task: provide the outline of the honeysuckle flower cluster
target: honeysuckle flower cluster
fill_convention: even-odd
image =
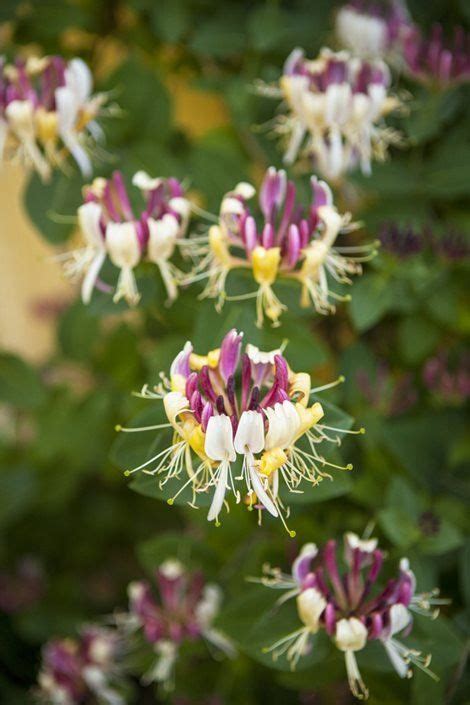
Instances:
[[[446,39],[441,25],[435,23],[428,38],[416,27],[406,35],[403,48],[403,56],[405,63],[405,68],[411,77],[424,84],[444,89],[470,80],[470,34],[461,27],[456,27],[452,38]]]
[[[134,175],[132,182],[141,192],[143,197],[143,206],[137,212],[131,204],[122,174],[116,170],[110,179],[98,178],[84,189],[84,203],[78,208],[78,219],[81,233],[85,243],[83,248],[63,255],[65,273],[72,278],[83,277],[81,290],[84,303],[89,303],[95,286],[108,291],[108,286],[100,280],[99,275],[106,258],[120,270],[113,300],[116,302],[123,298],[131,305],[136,305],[140,299],[134,274],[135,267],[143,260],[153,262],[160,271],[170,303],[176,298],[178,292],[177,281],[181,274],[170,260],[177,246],[187,245],[189,241],[184,238],[190,214],[190,204],[179,181],[174,178],[152,178],[141,170]]]
[[[92,95],[92,78],[89,68],[81,59],[75,58],[67,62],[61,56],[47,56],[42,58],[32,57],[25,60],[17,59],[12,65],[0,59],[0,160],[18,160],[35,169],[44,181],[50,177],[52,168],[62,166],[68,153],[72,155],[84,176],[90,176],[92,171],[89,153],[95,147],[95,142],[101,133],[95,119],[99,114],[105,101],[104,94]]]
[[[334,205],[331,190],[325,182],[311,176],[311,196],[308,204],[302,204],[298,201],[295,183],[287,179],[285,171],[269,167],[259,190],[259,211],[253,215],[248,202],[257,193],[251,184],[240,183],[223,197],[218,223],[210,228],[208,239],[208,253],[202,265],[208,275],[208,283],[202,296],[217,298],[219,308],[227,298],[243,300],[252,297],[256,298],[257,325],[261,328],[265,315],[276,326],[285,307],[272,288],[278,280],[291,281],[301,286],[301,305],[306,308],[313,305],[320,314],[334,313],[335,308],[332,301],[350,299],[332,290],[331,283],[352,284],[351,277],[362,273],[361,263],[375,256],[375,245],[337,246],[336,241],[341,232],[351,228],[349,215],[340,215]],[[226,289],[227,278],[231,270],[250,270],[258,287],[256,292],[238,297],[228,295]]]
[[[426,361],[423,371],[423,381],[427,389],[437,398],[443,402],[448,403],[461,404],[466,402],[470,397],[470,354],[466,353],[451,356],[448,351],[442,351],[437,354]]]
[[[401,46],[401,42],[412,25],[406,6],[401,0],[350,0],[337,12],[335,26],[336,34],[341,44],[355,55],[367,58],[382,58]]]
[[[393,222],[382,223],[379,232],[379,240],[383,250],[401,259],[405,259],[424,251],[428,251],[452,261],[466,260],[470,253],[470,238],[464,233],[451,228],[443,232],[436,231],[430,223],[419,228],[408,224],[400,224]]]
[[[447,602],[438,598],[438,590],[427,593],[417,593],[415,577],[406,558],[401,559],[396,577],[389,579],[383,589],[377,585],[385,555],[378,547],[377,539],[362,539],[350,531],[344,535],[344,569],[339,569],[336,541],[330,539],[321,550],[313,543],[304,545],[292,566],[291,575],[282,573],[279,569],[265,568],[265,575],[259,580],[266,586],[286,591],[279,603],[295,597],[301,627],[266,649],[275,658],[285,654],[293,667],[309,650],[312,635],[323,630],[338,649],[344,653],[348,680],[353,695],[360,699],[368,698],[368,691],[358,668],[356,653],[363,650],[369,641],[379,641],[383,646],[393,666],[400,677],[411,677],[413,665],[435,678],[429,667],[431,658],[404,644],[398,635],[408,636],[413,626],[413,613],[436,617],[438,613],[437,606]]]
[[[119,636],[115,630],[90,625],[82,630],[78,639],[59,639],[48,642],[43,649],[42,664],[38,679],[38,699],[48,705],[81,705],[91,701],[106,705],[124,705],[125,701],[115,686],[119,679],[120,673],[118,658],[121,647]]]
[[[195,506],[200,493],[209,493],[212,497],[207,519],[217,523],[230,492],[238,504],[243,497],[248,507],[266,511],[274,517],[279,517],[292,537],[296,533],[287,528],[285,520],[289,513],[279,496],[279,487],[282,482],[290,493],[301,492],[300,485],[304,482],[313,488],[328,475],[323,468],[328,467],[350,470],[353,465],[339,466],[327,460],[319,453],[318,446],[325,440],[340,444],[339,434],[344,431],[319,422],[325,414],[319,402],[310,403],[310,394],[331,387],[334,383],[312,390],[310,375],[305,372],[296,373],[291,370],[280,349],[264,352],[248,343],[242,356],[242,334],[232,329],[222,341],[221,347],[202,356],[194,353],[192,344],[188,342],[172,363],[169,376],[153,389],[143,387],[142,396],[151,399],[162,399],[168,423],[143,428],[117,429],[130,432],[173,428],[173,441],[153,457],[132,470],[125,471],[127,475],[141,470],[157,477],[161,490],[170,481],[177,483],[178,490],[167,502],[171,503],[188,487],[193,491],[190,506]],[[364,433],[360,430],[347,433]]]
[[[221,590],[217,585],[205,582],[203,575],[198,572],[192,573],[177,559],[166,559],[155,572],[156,594],[148,581],[137,581],[130,584],[128,589],[129,599],[129,613],[119,616],[121,624],[128,633],[136,632],[141,635],[145,643],[151,645],[156,657],[155,661],[143,678],[144,683],[160,683],[165,690],[171,690],[174,685],[174,672],[180,649],[184,642],[204,639],[226,655],[232,657],[236,654],[230,639],[212,625],[220,609],[222,597]]]
[[[26,555],[19,559],[13,571],[8,571],[3,568],[0,572],[0,611],[9,614],[19,613],[29,609],[41,600],[45,591],[45,577],[43,567],[40,561],[34,557]]]
[[[379,59],[367,61],[350,55],[347,51],[334,52],[324,47],[316,59],[308,61],[302,49],[295,49],[286,60],[278,89],[266,89],[268,95],[283,97],[288,112],[277,120],[277,130],[285,139],[287,146],[284,157],[285,164],[292,164],[301,153],[314,159],[316,167],[326,179],[337,180],[347,172],[359,167],[363,173],[370,174],[372,159],[385,159],[387,145],[400,140],[397,132],[385,126],[383,118],[400,106],[399,100],[389,94],[390,82],[390,73],[386,64]]]

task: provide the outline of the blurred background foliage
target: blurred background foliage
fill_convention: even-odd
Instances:
[[[255,330],[251,307],[227,304],[221,316],[187,290],[170,310],[154,271],[143,266],[138,276],[143,302],[133,313],[98,292],[91,305],[57,303],[55,352],[37,367],[6,351],[0,355],[0,458],[1,462],[0,543],[0,701],[13,705],[26,702],[37,671],[41,643],[54,635],[72,634],[77,625],[125,604],[125,586],[171,553],[200,566],[223,585],[228,604],[219,624],[240,643],[244,654],[234,662],[215,663],[191,651],[179,666],[175,703],[265,703],[337,704],[351,702],[340,659],[319,644],[303,670],[291,674],[284,663],[273,664],[259,649],[285,629],[280,620],[262,618],[268,596],[243,582],[246,575],[259,575],[263,560],[284,566],[304,541],[322,542],[349,529],[361,533],[370,522],[393,560],[408,555],[423,590],[437,585],[452,601],[439,622],[418,624],[419,639],[434,653],[433,667],[441,679],[438,684],[418,673],[412,681],[399,682],[382,658],[368,653],[361,663],[375,703],[467,703],[470,681],[464,674],[469,644],[470,556],[468,502],[469,438],[465,434],[464,406],[468,392],[468,262],[463,255],[468,252],[470,160],[469,86],[435,94],[395,75],[395,89],[406,98],[407,116],[394,119],[406,141],[384,164],[374,164],[372,179],[354,174],[336,198],[341,208],[350,208],[370,240],[382,235],[383,251],[352,288],[353,301],[328,319],[300,312],[294,302],[280,329]],[[182,179],[204,208],[216,212],[221,196],[240,180],[258,180],[268,164],[280,165],[280,155],[264,124],[273,117],[274,104],[253,91],[254,79],[274,80],[291,48],[302,45],[310,56],[325,44],[333,45],[332,24],[335,3],[328,0],[265,1],[163,0],[1,0],[0,39],[5,55],[47,53],[82,56],[89,62],[99,84],[123,110],[121,116],[105,122],[107,161],[96,168],[104,176],[119,167],[128,177],[138,169]],[[200,352],[212,348],[232,325],[245,330],[245,339],[269,349],[288,339],[287,355],[294,368],[308,370],[321,384],[343,372],[347,381],[327,396],[368,429],[365,436],[345,442],[343,454],[356,468],[296,507],[294,542],[269,520],[259,529],[248,511],[233,511],[216,531],[202,513],[156,501],[138,481],[132,493],[119,467],[129,449],[115,436],[114,425],[151,409],[129,392],[154,381],[188,337]],[[56,215],[73,215],[80,202],[81,177],[56,174],[49,185],[32,176],[24,192],[24,206],[40,237],[57,246],[73,238],[73,226]],[[464,0],[413,0],[408,3],[414,20],[426,28],[438,19],[448,27],[470,24],[469,4]],[[135,703],[157,702],[155,693],[136,690]],[[146,439],[139,450],[134,441],[133,454],[146,454]],[[307,177],[297,176],[299,187],[307,188]]]

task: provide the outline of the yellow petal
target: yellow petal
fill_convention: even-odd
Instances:
[[[252,253],[252,264],[254,277],[257,283],[270,285],[275,282],[280,262],[281,254],[279,246],[267,249],[261,246],[257,246]]]

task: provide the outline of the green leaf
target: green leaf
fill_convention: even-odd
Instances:
[[[360,332],[364,332],[374,325],[392,308],[393,304],[390,287],[388,279],[378,273],[371,273],[365,275],[354,284],[352,295],[352,300],[349,306],[352,320],[356,329]]]
[[[37,371],[23,360],[11,354],[4,353],[0,355],[0,400],[21,409],[34,409],[43,404],[46,398],[46,391]]]
[[[75,171],[72,175],[66,176],[59,171],[55,171],[49,183],[43,183],[36,173],[31,176],[24,193],[24,203],[25,209],[32,223],[46,240],[55,245],[65,242],[70,236],[76,226],[73,220],[76,216],[77,209],[82,201],[81,189],[83,184],[83,178]]]
[[[402,548],[406,548],[416,542],[420,537],[420,531],[415,521],[413,521],[407,513],[395,507],[389,507],[382,510],[378,513],[379,522],[382,529],[392,543]]]
[[[408,482],[401,477],[395,476],[391,481],[387,491],[386,505],[404,513],[413,521],[417,521],[423,509],[423,502],[413,490]]]
[[[215,13],[213,17],[207,19],[196,26],[196,30],[190,43],[190,47],[197,55],[210,56],[219,59],[226,59],[243,53],[246,46],[246,33],[244,29],[246,14],[242,8],[233,5],[224,7],[224,11]]]
[[[0,479],[2,490],[2,500],[0,503],[0,526],[4,526],[9,523],[20,520],[22,516],[26,513],[36,498],[38,487],[37,477],[34,469],[24,466],[13,465],[11,466],[5,466],[0,473]]]
[[[178,42],[191,26],[191,16],[189,4],[183,0],[159,0],[159,2],[152,4],[151,8],[152,26],[157,36],[165,42]]]
[[[421,540],[420,545],[423,554],[432,555],[438,555],[452,551],[461,546],[463,541],[463,537],[460,531],[452,524],[445,519],[440,521],[439,529],[436,535],[427,537]]]
[[[171,102],[168,92],[156,72],[146,65],[138,57],[132,56],[112,74],[108,81],[109,88],[116,97],[116,101],[122,111],[122,115],[110,120],[106,127],[106,133],[109,137],[109,142],[123,145],[127,147],[130,143],[148,139],[164,144],[168,139],[172,124],[172,113]],[[159,175],[163,175],[159,169]]]
[[[433,352],[439,340],[440,332],[438,327],[421,316],[416,315],[404,318],[399,324],[398,331],[398,341],[399,347],[405,362],[412,364],[418,363],[422,361]]]
[[[71,306],[61,317],[58,328],[58,333],[59,343],[64,353],[70,358],[85,361],[89,359],[96,344],[98,336],[99,326],[99,320],[94,316],[90,314],[90,309],[79,301]]]
[[[150,574],[163,562],[168,559],[177,559],[187,567],[192,570],[213,570],[215,559],[213,552],[202,542],[187,534],[181,533],[166,533],[158,535],[139,544],[137,548],[137,554],[141,563]]]
[[[277,592],[263,586],[247,586],[242,595],[231,601],[217,619],[217,626],[236,642],[242,651],[269,668],[284,671],[288,671],[292,668],[284,655],[274,660],[272,653],[267,651],[275,642],[298,629],[302,626],[296,610],[295,600],[291,600],[281,606],[274,604],[275,598],[280,596]],[[323,660],[329,649],[328,639],[322,633],[313,636],[309,642],[312,647],[306,654],[300,658],[297,669],[304,669]]]

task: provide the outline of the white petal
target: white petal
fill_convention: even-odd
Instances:
[[[75,160],[83,177],[86,178],[90,178],[93,172],[91,159],[84,148],[79,142],[78,135],[74,134],[67,137],[64,136],[64,142]]]
[[[92,88],[92,75],[90,70],[87,65],[82,59],[74,58],[69,63],[65,73],[66,85],[71,88],[74,93],[79,104],[85,104],[91,94]]]
[[[273,408],[267,408],[266,413],[268,420],[268,431],[266,435],[265,445],[266,451],[277,447],[286,448],[292,443],[296,436],[300,426],[300,419],[293,403],[285,399],[285,402],[275,404]]]
[[[215,461],[229,460],[231,462],[236,461],[236,455],[233,443],[233,428],[229,417],[225,415],[213,416],[209,419],[205,437],[205,452],[208,457]]]
[[[84,204],[79,207],[77,212],[79,225],[82,232],[88,244],[95,248],[105,250],[105,245],[100,226],[100,221],[102,213],[102,207],[97,203],[92,201]]]
[[[144,191],[148,191],[156,189],[162,182],[162,178],[153,178],[148,175],[145,171],[142,170],[135,173],[132,179],[132,183],[138,188]]]
[[[164,396],[163,401],[165,412],[168,420],[175,428],[177,424],[177,418],[181,412],[189,409],[189,402],[185,395],[178,391],[173,391],[168,393]]]
[[[58,119],[58,128],[62,138],[64,139],[69,136],[75,127],[78,113],[78,101],[72,89],[65,86],[55,90],[55,97]]]
[[[388,640],[384,640],[383,644],[389,658],[398,675],[402,678],[406,678],[408,676],[410,669],[409,665],[400,654],[399,650],[392,642]]]
[[[149,237],[147,249],[149,259],[154,262],[165,261],[171,257],[174,251],[176,241],[179,231],[179,224],[176,218],[170,214],[165,214],[159,221],[152,218],[148,218]]]
[[[253,453],[260,453],[264,448],[264,423],[263,416],[258,411],[246,411],[241,414],[234,442],[235,450],[240,454],[245,454],[247,450]]]
[[[241,196],[244,200],[248,200],[252,198],[255,194],[256,190],[253,185],[247,182],[241,182],[236,185],[234,192],[235,194]]]
[[[322,236],[322,242],[329,248],[333,245],[340,231],[343,221],[341,216],[334,207],[328,206],[320,206],[318,209],[318,214],[325,225],[325,230]]]
[[[327,604],[327,602],[321,593],[317,589],[312,587],[305,590],[300,593],[297,598],[297,610],[301,621],[313,632],[317,632],[319,625],[319,619]]]
[[[336,625],[335,642],[337,647],[343,651],[357,651],[363,649],[367,641],[367,629],[363,623],[355,617],[347,618],[344,618],[338,621]]]
[[[252,344],[248,343],[245,350],[247,355],[254,364],[274,364],[275,360],[275,356],[281,354],[281,350],[277,349],[270,351],[262,351],[258,348]]]
[[[34,110],[30,101],[26,100],[14,100],[5,108],[5,114],[12,129],[19,134],[23,134],[33,138],[34,135],[34,129],[33,116]]]
[[[253,464],[250,464],[249,467],[250,478],[254,492],[255,492],[258,498],[262,503],[263,505],[272,516],[277,517],[278,515],[278,511],[274,503],[268,495],[262,484],[261,480],[256,469]]]
[[[140,249],[134,224],[130,222],[122,223],[109,222],[106,228],[106,235],[105,240],[107,248],[111,261],[118,267],[134,267],[140,262]]]
[[[227,461],[222,461],[216,487],[211,505],[208,513],[207,520],[211,521],[217,518],[223,505],[226,489],[227,487],[228,471],[229,466]]]
[[[390,635],[392,636],[406,628],[409,624],[412,619],[412,617],[408,609],[402,604],[398,603],[393,605],[390,609]]]
[[[360,539],[358,535],[352,532],[347,532],[345,535],[345,540],[351,550],[358,548],[362,551],[366,553],[372,553],[377,547],[378,543],[378,539],[373,538],[366,540]]]
[[[181,197],[174,197],[169,200],[169,207],[175,211],[181,218],[181,222],[179,234],[181,235],[185,232],[190,215],[191,209],[191,205],[188,199]]]
[[[94,287],[100,271],[106,256],[105,250],[102,250],[94,257],[83,280],[81,289],[82,299],[86,305],[90,302]]]

